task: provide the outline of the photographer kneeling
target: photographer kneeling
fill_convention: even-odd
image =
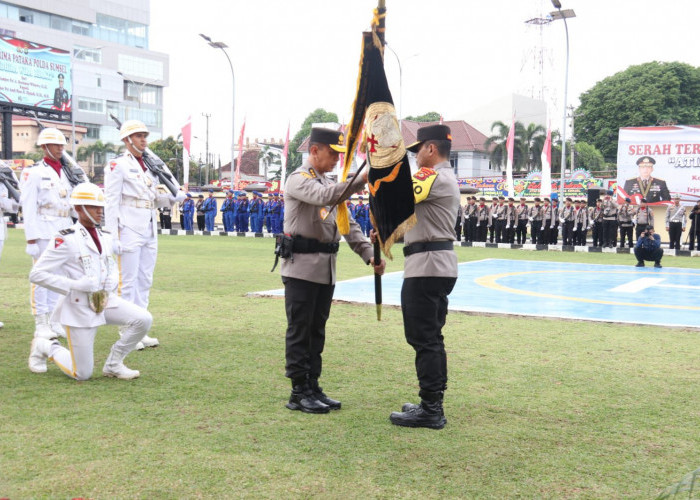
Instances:
[[[644,232],[642,233],[634,247],[634,253],[638,261],[635,267],[645,267],[644,261],[654,261],[654,268],[662,268],[660,262],[663,255],[663,251],[660,246],[661,244],[660,236],[654,232],[654,228],[652,226],[648,226]]]

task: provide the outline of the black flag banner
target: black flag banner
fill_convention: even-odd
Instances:
[[[346,131],[348,150],[345,160],[343,176],[345,178],[352,162],[352,157],[364,126],[362,145],[366,150],[369,167],[368,182],[370,197],[370,216],[378,237],[382,252],[391,259],[390,248],[415,223],[412,177],[405,147],[396,115],[383,64],[385,21],[386,10],[381,4],[374,12],[372,31],[363,33],[363,40],[357,91],[353,109],[352,119]]]

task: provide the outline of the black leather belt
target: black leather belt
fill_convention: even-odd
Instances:
[[[428,242],[419,242],[404,246],[403,251],[404,256],[409,256],[417,253],[421,253],[430,251],[451,250],[454,248],[453,241],[432,241]]]
[[[316,239],[299,236],[293,236],[292,251],[294,253],[325,253],[334,254],[338,252],[339,248],[339,242],[329,243],[323,243]]]

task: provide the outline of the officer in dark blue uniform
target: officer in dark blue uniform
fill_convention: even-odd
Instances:
[[[281,205],[278,199],[278,195],[275,191],[272,195],[272,201],[270,206],[271,222],[272,230],[273,234],[278,234],[281,218]]]
[[[355,219],[361,227],[363,233],[367,236],[369,235],[369,216],[368,205],[363,204],[363,196],[358,196],[358,203],[356,207],[355,215]]]
[[[271,214],[270,210],[271,204],[271,194],[266,194],[267,199],[264,204],[263,210],[264,218],[264,222],[267,232],[271,234],[272,233],[271,228]]]
[[[253,195],[253,199],[249,202],[250,222],[251,230],[256,233],[262,233],[263,207],[264,204],[260,193],[254,190]]]
[[[186,199],[183,203],[182,209],[183,215],[183,229],[189,231],[193,230],[193,219],[195,208],[194,200],[192,199],[192,195],[187,192]]]
[[[242,191],[238,193],[237,216],[238,232],[247,232],[249,228],[249,202],[247,198],[246,193]]]
[[[233,223],[233,213],[235,200],[233,198],[233,191],[228,189],[226,198],[224,201],[220,210],[222,213],[222,218],[224,227],[224,231],[228,232],[232,232],[234,230]]]
[[[213,196],[213,189],[209,189],[209,197],[204,201],[203,206],[203,210],[205,214],[205,229],[208,231],[213,231],[214,227],[214,223],[216,215],[217,209],[217,204],[216,200]]]

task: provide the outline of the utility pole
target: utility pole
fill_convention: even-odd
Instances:
[[[571,160],[571,171],[573,174],[575,163],[575,149],[574,126],[574,121],[575,117],[573,104],[569,106],[571,122],[571,146],[570,150]]]
[[[205,143],[206,151],[206,159],[207,163],[205,167],[205,184],[208,185],[209,183],[209,145],[208,141],[209,137],[209,119],[212,114],[203,113],[202,114],[206,119],[206,139]]]

